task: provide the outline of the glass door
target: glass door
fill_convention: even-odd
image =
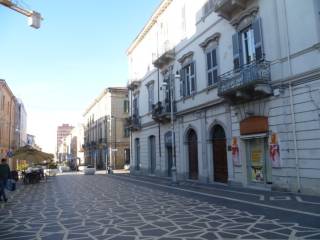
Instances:
[[[267,157],[266,150],[266,139],[264,138],[256,138],[248,140],[247,144],[248,152],[247,157],[248,161],[247,165],[248,171],[248,179],[250,183],[265,184],[268,172],[267,162],[266,155]]]

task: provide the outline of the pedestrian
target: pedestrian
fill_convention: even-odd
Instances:
[[[7,165],[7,160],[4,158],[1,159],[0,168],[0,201],[4,201],[7,202],[7,199],[5,193],[5,187],[7,183],[7,181],[10,176],[10,169],[8,163]]]

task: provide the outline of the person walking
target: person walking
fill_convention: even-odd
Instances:
[[[7,183],[7,181],[10,175],[10,169],[8,163],[7,165],[7,160],[4,158],[1,159],[0,170],[0,201],[5,200],[3,201],[7,202],[7,199],[5,193],[5,187]]]

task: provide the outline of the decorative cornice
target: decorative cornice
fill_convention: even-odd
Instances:
[[[155,81],[153,80],[148,81],[145,85],[145,86],[149,87],[147,86],[154,84]]]
[[[220,40],[221,34],[218,32],[215,33],[209,37],[207,38],[201,43],[198,45],[204,49],[207,48],[208,45],[212,42],[217,42],[218,45],[219,41],[219,38]]]
[[[254,6],[242,11],[239,15],[235,16],[230,22],[230,24],[234,26],[237,30],[241,22],[246,18],[251,17],[253,22],[253,19],[257,16],[258,10],[259,12],[259,8],[258,6]]]
[[[193,51],[190,51],[188,52],[182,56],[182,57],[178,59],[178,61],[181,65],[187,58],[192,58],[194,53]]]

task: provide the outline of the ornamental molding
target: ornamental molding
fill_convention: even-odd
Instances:
[[[182,56],[182,57],[178,59],[178,61],[180,64],[184,64],[187,60],[189,61],[193,58],[194,52],[192,51],[190,51],[188,52]]]
[[[230,23],[230,24],[234,26],[238,31],[243,29],[252,23],[256,17],[259,10],[259,7],[257,6],[253,6],[243,11],[238,15],[231,20]]]
[[[213,42],[215,42],[218,46],[221,35],[221,33],[217,32],[207,38],[201,43],[198,45],[204,49],[206,49],[209,44]]]

